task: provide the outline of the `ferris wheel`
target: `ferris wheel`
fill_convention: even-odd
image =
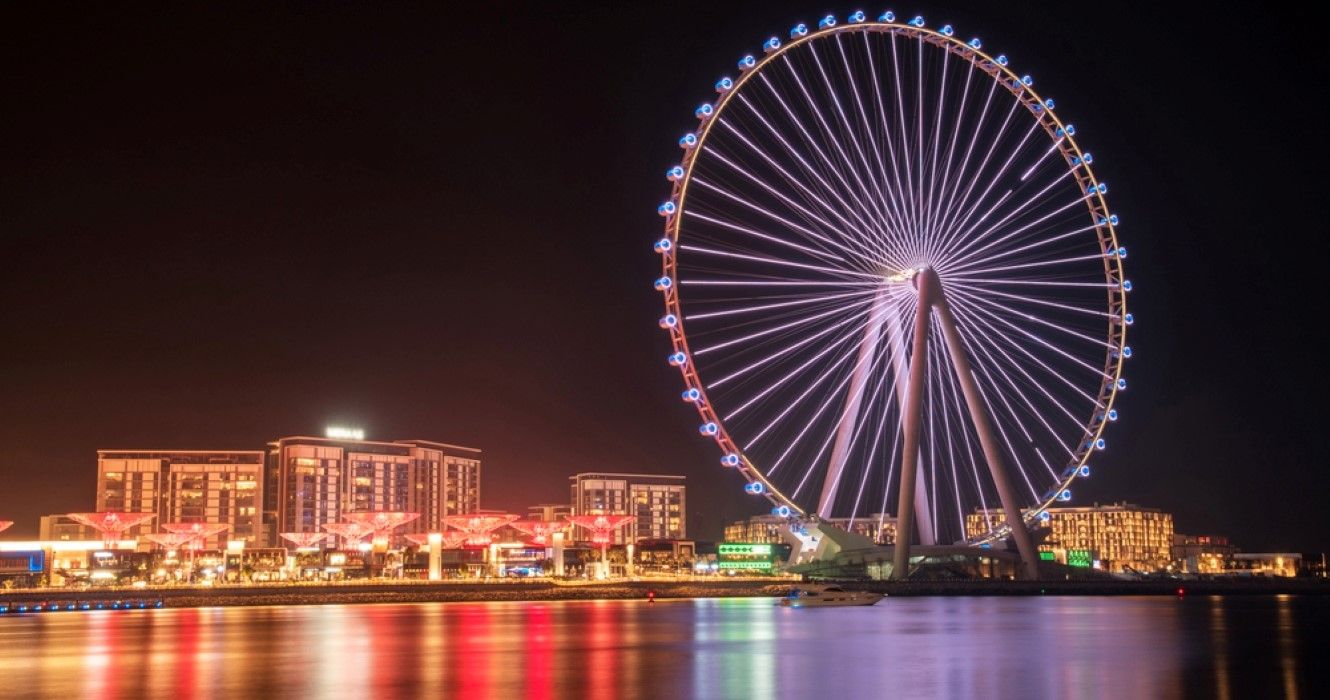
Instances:
[[[1104,428],[1118,417],[1113,400],[1125,387],[1128,282],[1105,185],[1092,171],[1093,155],[1080,147],[1075,127],[1054,113],[1055,102],[978,39],[962,39],[950,25],[931,29],[921,16],[905,21],[888,11],[875,20],[858,11],[842,22],[832,15],[768,40],[715,83],[716,98],[695,108],[698,127],[678,140],[683,158],[665,173],[673,191],[659,209],[666,233],[655,245],[664,267],[654,286],[664,296],[665,314],[659,322],[673,343],[668,362],[682,371],[683,398],[700,412],[699,433],[719,445],[722,465],[744,476],[746,492],[769,499],[774,514],[796,518],[896,519],[898,537],[977,545],[1013,536],[1026,562],[1035,559],[1026,528],[1010,528],[1003,515],[1020,512],[1028,525],[1056,502],[1072,500],[1072,482],[1090,475],[1090,457],[1106,447]]]

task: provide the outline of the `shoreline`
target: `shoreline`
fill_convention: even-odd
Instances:
[[[572,584],[552,581],[476,583],[391,583],[200,587],[127,588],[71,590],[53,589],[0,592],[0,606],[15,614],[17,606],[56,602],[78,605],[122,601],[149,602],[149,607],[182,608],[248,606],[444,602],[504,602],[588,600],[645,600],[651,592],[659,600],[740,597],[777,597],[799,582],[749,579],[737,581],[632,581]],[[897,597],[940,596],[1121,596],[1330,595],[1330,581],[1311,579],[1214,581],[1046,581],[1036,582],[978,581],[841,582],[842,587],[878,592]]]

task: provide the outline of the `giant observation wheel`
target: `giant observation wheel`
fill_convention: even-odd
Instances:
[[[901,22],[889,11],[874,21],[858,11],[842,22],[829,15],[814,28],[799,23],[785,38],[773,37],[715,84],[716,99],[696,107],[697,129],[681,137],[682,160],[666,173],[673,192],[660,208],[666,233],[656,244],[664,272],[654,285],[663,296],[673,364],[684,378],[683,399],[697,406],[700,433],[720,446],[722,465],[743,475],[747,492],[768,498],[776,515],[887,520],[895,512],[908,543],[913,522],[922,543],[987,544],[1011,534],[1002,516],[1019,508],[1028,524],[1056,502],[1070,500],[1073,481],[1088,476],[1124,381],[1128,290],[1114,216],[1073,126],[1054,113],[1054,100],[1037,93],[1031,77],[1014,71],[1004,55],[987,53],[979,39],[961,39],[950,25],[932,29],[920,17]]]

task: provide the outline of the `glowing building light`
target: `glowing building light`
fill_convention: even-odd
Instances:
[[[358,428],[353,428],[338,426],[329,426],[325,428],[325,437],[331,439],[336,439],[362,441],[365,439],[365,430]]]

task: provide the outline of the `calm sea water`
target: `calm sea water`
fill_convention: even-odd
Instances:
[[[890,598],[871,608],[783,609],[764,599],[720,599],[648,603],[639,601],[266,607],[66,613],[0,617],[0,697],[123,698],[397,697],[500,698],[843,698],[914,697],[981,698],[1314,697],[1325,690],[1330,662],[1330,598],[1281,596],[1210,598]]]

